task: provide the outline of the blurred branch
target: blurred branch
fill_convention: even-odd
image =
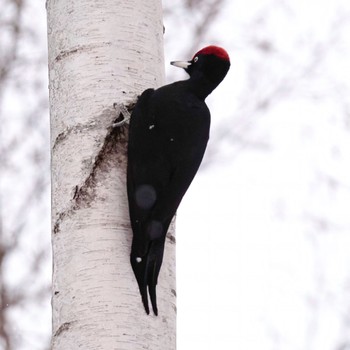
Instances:
[[[6,310],[9,305],[7,298],[6,287],[3,278],[3,264],[4,258],[6,254],[6,248],[1,245],[2,231],[2,221],[0,215],[0,337],[5,347],[4,350],[11,350],[10,341],[10,336],[7,329],[6,314]]]
[[[269,19],[269,15],[277,8],[268,6],[257,14],[253,23],[246,34],[248,38],[243,38],[248,45],[244,50],[260,52],[263,56],[258,61],[255,57],[250,60],[246,78],[247,84],[241,94],[237,107],[231,120],[225,120],[216,130],[206,156],[204,166],[215,163],[218,159],[222,161],[226,160],[218,157],[219,151],[225,145],[231,143],[232,152],[228,155],[230,159],[240,154],[243,149],[258,149],[262,144],[261,151],[270,149],[268,140],[258,139],[254,136],[255,142],[250,135],[258,120],[267,116],[271,108],[285,99],[294,96],[301,96],[309,94],[313,91],[317,92],[318,86],[317,81],[327,62],[329,54],[335,51],[337,46],[340,46],[339,40],[341,31],[348,23],[349,14],[345,15],[341,14],[331,25],[327,39],[321,42],[315,40],[313,44],[308,50],[308,59],[305,63],[299,62],[298,49],[294,53],[284,52],[274,40],[278,40],[273,36],[262,38],[263,26]],[[328,84],[332,91],[337,90],[338,83],[335,77],[330,77],[333,81]],[[284,75],[276,74],[275,66],[284,68]],[[338,88],[342,93],[349,94],[348,89]],[[290,9],[281,3],[282,8],[289,13]],[[301,32],[300,42],[305,34]],[[346,104],[344,97],[340,103]],[[349,115],[344,113],[345,119]],[[228,122],[232,127],[227,127]]]
[[[192,57],[193,53],[197,51],[200,47],[203,41],[205,36],[208,32],[211,27],[224,9],[225,0],[197,1],[191,0],[189,1],[191,9],[193,7],[194,11],[197,11],[198,3],[200,2],[202,6],[203,10],[202,9],[200,20],[196,24],[194,30],[194,40],[191,45],[186,52],[184,57]]]
[[[37,72],[45,63],[45,55],[36,57],[38,52],[45,52],[45,48],[34,50],[36,56],[22,49],[31,42],[33,46],[38,44],[36,24],[29,28],[23,19],[23,15],[30,5],[23,0],[6,0],[2,2],[0,16],[0,128],[0,160],[1,164],[0,181],[0,348],[6,350],[16,350],[36,334],[17,334],[16,328],[21,327],[19,319],[12,323],[14,309],[25,314],[24,307],[32,307],[50,296],[48,281],[38,283],[42,267],[47,261],[50,251],[49,247],[45,247],[36,237],[38,229],[30,223],[34,215],[40,215],[40,211],[47,210],[47,201],[43,200],[43,196],[47,190],[49,183],[47,100],[47,89],[42,87],[46,80]],[[15,255],[30,273],[26,275],[15,285],[16,275],[10,269]],[[31,235],[37,243],[23,250],[21,246]],[[17,107],[13,102],[16,98],[19,106],[26,106],[21,113],[18,108],[14,113],[7,107]],[[30,105],[25,103],[29,97]],[[11,276],[11,285],[8,281]],[[34,74],[33,80],[30,74]],[[10,97],[10,103],[6,100]]]
[[[8,77],[16,63],[18,49],[19,39],[22,32],[21,22],[21,18],[23,7],[23,0],[11,0],[8,5],[14,8],[14,14],[11,19],[4,22],[0,20],[1,30],[6,30],[7,35],[9,35],[11,39],[8,42],[8,47],[2,48],[0,56],[0,98],[1,96],[1,92],[5,81]]]

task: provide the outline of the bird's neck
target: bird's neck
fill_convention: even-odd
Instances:
[[[190,90],[199,98],[203,100],[215,89],[218,84],[215,84],[204,76],[202,75],[192,75],[189,80],[187,80],[189,87]]]

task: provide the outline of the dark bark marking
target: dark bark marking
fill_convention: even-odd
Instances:
[[[176,240],[175,236],[171,235],[172,234],[168,234],[167,237],[169,239],[170,243],[175,244],[176,244]]]
[[[66,322],[61,325],[57,330],[54,335],[54,337],[57,337],[65,331],[67,331],[72,325],[72,324],[76,322],[77,321],[73,322],[75,321],[71,322]]]
[[[64,218],[71,215],[80,208],[89,206],[95,198],[95,189],[97,182],[97,176],[102,173],[107,172],[110,168],[110,164],[121,163],[126,160],[127,146],[128,125],[126,124],[121,127],[108,127],[106,135],[89,173],[81,185],[75,185],[74,192],[69,208],[59,213],[53,228],[53,233],[56,234],[60,232],[60,226]],[[97,117],[100,118],[107,113],[109,114],[115,112],[115,110],[108,109],[103,111],[102,116]],[[131,112],[134,107],[134,102],[125,107]],[[72,128],[67,131],[65,137],[75,129]],[[111,125],[119,118],[119,115],[113,119]],[[63,136],[59,138],[62,140]]]
[[[69,50],[62,50],[55,58],[55,62],[57,62],[65,58],[82,51],[86,51],[101,47],[108,46],[112,45],[111,44],[111,42],[104,42],[100,44],[83,45],[76,47],[73,48]]]

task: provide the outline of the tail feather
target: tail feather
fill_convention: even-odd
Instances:
[[[156,271],[156,262],[154,262],[153,267],[151,271],[151,275],[150,276],[148,285],[149,289],[149,293],[153,311],[156,316],[158,316],[158,312],[156,296],[156,289],[158,273]]]
[[[149,314],[149,307],[147,291],[148,290],[154,314],[157,316],[158,312],[156,296],[156,287],[159,273],[163,258],[164,244],[163,239],[161,242],[151,241],[149,248],[147,252],[143,257],[137,256],[137,253],[135,253],[135,249],[132,249],[130,259],[131,263],[139,288],[143,305],[147,314]]]

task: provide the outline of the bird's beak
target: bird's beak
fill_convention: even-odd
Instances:
[[[185,69],[186,69],[193,63],[190,61],[173,61],[169,63],[171,64],[171,65]]]

